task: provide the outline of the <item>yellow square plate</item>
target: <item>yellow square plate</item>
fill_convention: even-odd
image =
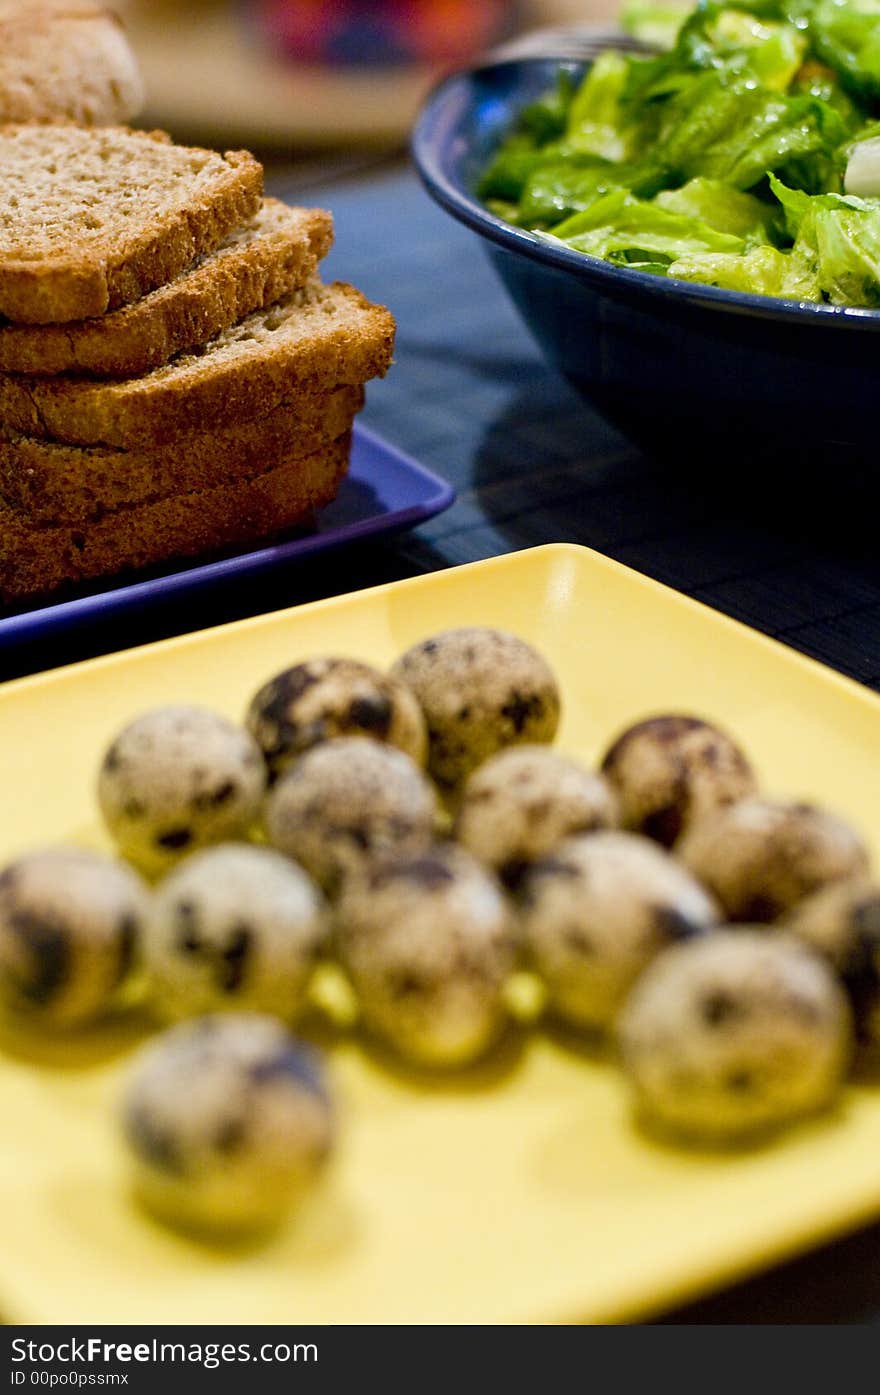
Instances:
[[[8,1319],[35,1322],[446,1322],[611,1321],[642,1316],[803,1248],[880,1213],[880,1093],[852,1087],[838,1113],[752,1154],[724,1157],[680,1154],[648,1143],[631,1128],[624,1085],[613,1068],[539,1034],[469,1076],[426,1085],[371,1058],[351,1039],[332,1050],[332,1067],[345,1117],[336,1172],[308,1211],[263,1248],[232,1253],[200,1248],[154,1226],[130,1205],[122,1178],[112,1110],[125,1060],[126,1033],[108,1031],[99,1039],[0,1056],[2,1244],[0,1248],[0,1310]],[[838,806],[880,849],[880,700],[862,688],[689,600],[582,548],[551,546],[209,631],[0,687],[0,861],[35,843],[58,839],[101,840],[91,791],[99,755],[113,730],[144,707],[172,701],[198,701],[238,716],[253,688],[279,667],[316,653],[341,652],[384,664],[429,631],[469,622],[509,627],[542,648],[560,676],[566,701],[560,747],[591,761],[621,725],[658,709],[688,709],[728,725],[752,753],[769,788]]]

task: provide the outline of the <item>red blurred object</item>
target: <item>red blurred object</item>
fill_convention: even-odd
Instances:
[[[248,7],[256,19],[262,36],[278,55],[300,62],[364,66],[414,63],[448,65],[465,62],[511,27],[516,6],[511,0],[258,0]]]

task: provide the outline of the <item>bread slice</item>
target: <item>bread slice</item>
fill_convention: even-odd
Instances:
[[[90,125],[119,124],[133,119],[143,107],[144,89],[138,66],[117,14],[101,5],[42,0],[6,0],[0,7],[0,123],[46,122],[68,120]]]
[[[287,404],[293,411],[302,398],[341,385],[359,385],[386,372],[392,360],[395,323],[388,309],[372,304],[355,288],[340,282],[327,287],[316,280],[267,310],[256,312],[217,336],[199,351],[181,356],[141,377],[116,382],[57,377],[45,378],[0,374],[0,420],[8,428],[26,435],[80,444],[106,444],[128,449],[159,444],[178,433],[252,420]]]
[[[140,298],[179,275],[199,256],[217,247],[232,230],[255,217],[260,210],[263,168],[247,151],[220,153],[175,145],[161,132],[140,132],[121,127],[88,128],[72,125],[9,125],[0,127],[0,316],[24,323],[65,322],[103,314]]]
[[[291,208],[277,200],[266,199],[254,223],[231,234],[216,251],[205,254],[180,276],[134,303],[106,315],[63,325],[30,325],[0,324],[0,371],[45,375],[75,373],[106,377],[136,377],[168,361],[174,355],[204,343],[254,311],[274,303],[309,280],[333,243],[333,216],[320,209]]]
[[[119,510],[88,526],[65,525],[43,528],[32,526],[15,510],[0,500],[0,603],[8,605],[45,596],[64,586],[100,577],[108,577],[172,559],[197,557],[233,546],[265,541],[307,521],[315,510],[333,500],[348,466],[351,437],[347,435],[309,455],[286,460],[259,477]]]
[[[0,495],[33,523],[42,526],[93,521],[118,508],[152,501],[178,493],[201,491],[237,480],[246,481],[275,468],[279,461],[313,451],[349,431],[365,397],[362,387],[344,387],[303,399],[295,413],[282,406],[255,421],[178,436],[161,446],[131,450],[69,445],[0,433]]]

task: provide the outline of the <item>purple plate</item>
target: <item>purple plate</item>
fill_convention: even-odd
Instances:
[[[312,555],[415,526],[450,507],[456,495],[451,485],[361,425],[355,427],[350,470],[334,503],[320,512],[314,530],[284,542],[193,565],[176,565],[173,571],[151,571],[148,578],[79,593],[74,599],[0,617],[0,652],[36,638],[46,638],[73,625],[147,607],[153,601],[198,590],[231,577],[253,576]]]

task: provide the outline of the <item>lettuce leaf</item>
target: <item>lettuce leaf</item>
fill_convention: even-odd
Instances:
[[[799,68],[790,88],[791,95],[810,96],[817,98],[836,111],[849,131],[857,131],[864,118],[864,113],[861,107],[845,89],[838,74],[818,59],[810,58]]]
[[[804,62],[808,48],[808,38],[803,31],[789,23],[776,23],[733,8],[722,10],[708,21],[716,51],[722,61],[727,57],[727,66],[753,76],[769,90],[785,91]]]
[[[800,300],[817,300],[821,298],[814,266],[800,256],[769,246],[758,246],[741,255],[711,254],[681,257],[673,261],[667,269],[667,274],[673,278],[742,292]]]
[[[569,71],[561,70],[556,86],[541,99],[526,106],[521,113],[519,119],[520,130],[540,145],[562,137],[566,129],[568,117],[575,91],[575,83]]]
[[[667,0],[625,0],[620,11],[620,21],[622,29],[647,44],[659,50],[670,50],[674,48],[680,28],[691,7],[687,0],[682,0],[677,4]]]
[[[554,155],[554,151],[563,149],[561,139],[564,134],[575,89],[574,81],[568,71],[562,70],[555,86],[544,98],[525,107],[519,116],[516,129],[504,142],[482,175],[478,187],[478,195],[485,200],[519,201],[529,173]]]
[[[628,188],[643,181],[638,167],[615,163],[594,155],[574,164],[564,158],[542,163],[528,178],[522,191],[518,215],[523,224],[530,227],[552,227],[577,212],[587,209],[599,198],[616,188]]]
[[[481,176],[477,189],[479,197],[484,200],[504,200],[516,203],[520,198],[530,173],[547,158],[545,153],[537,147],[533,139],[525,135],[516,134],[508,138]]]
[[[794,239],[794,254],[813,268],[821,296],[834,304],[865,307],[880,306],[880,199],[865,199],[850,195],[832,194],[813,196],[787,188],[774,178],[770,183],[785,212],[787,226]]]
[[[616,190],[599,199],[588,209],[575,215],[558,226],[550,236],[572,248],[599,257],[622,253],[654,254],[642,260],[656,260],[657,253],[669,258],[704,252],[742,252],[745,248],[744,239],[718,230],[698,218],[663,208],[654,203],[640,200],[625,190]]]
[[[817,273],[820,289],[833,304],[865,307],[880,306],[880,201],[874,209],[858,212],[851,210],[824,211],[817,214],[814,233],[817,256]],[[806,241],[803,237],[796,246]]]
[[[810,97],[790,97],[758,92],[738,127],[705,151],[694,172],[725,180],[741,190],[751,189],[769,172],[784,172],[796,163],[811,188],[822,188],[837,168],[839,148],[846,138],[846,128],[836,112],[821,100]]]
[[[668,103],[662,132],[652,154],[657,163],[682,180],[700,176],[727,182],[739,190],[753,189],[769,171],[784,173],[794,162],[810,164],[807,173],[811,188],[822,187],[841,164],[839,151],[848,134],[845,123],[834,109],[816,97],[781,95],[742,79],[731,81],[719,74],[709,73],[702,75]]]
[[[844,195],[832,193],[812,196],[803,191],[787,187],[778,178],[770,176],[770,189],[783,208],[787,230],[792,239],[796,241],[808,221],[813,220],[819,211],[840,211],[846,209],[865,209],[869,207],[869,202],[852,195]]]
[[[573,98],[568,112],[566,137],[571,149],[583,151],[611,160],[625,160],[631,155],[638,124],[622,100],[628,82],[631,60],[616,51],[606,51],[597,57]]]
[[[695,218],[718,231],[736,236],[747,242],[772,242],[776,232],[777,214],[773,207],[749,194],[744,193],[717,180],[700,177],[692,180],[679,189],[659,193],[654,201],[660,207]]]
[[[880,99],[880,0],[821,0],[809,16],[809,33],[812,46],[817,56],[838,72],[845,83],[858,95]]]
[[[769,21],[735,5],[725,7],[708,0],[703,0],[681,25],[673,50],[652,61],[633,67],[625,95],[630,102],[651,100],[680,91],[688,77],[713,70],[730,78],[740,77],[774,90],[785,91],[803,62],[808,50],[808,38],[801,28],[782,17],[782,22]]]

